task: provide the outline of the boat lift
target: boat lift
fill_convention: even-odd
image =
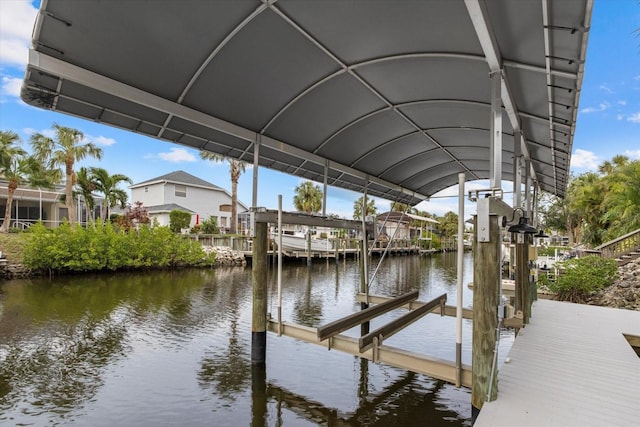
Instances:
[[[427,302],[417,301],[419,292],[415,291],[395,297],[369,296],[369,281],[365,258],[362,259],[364,279],[360,290],[365,291],[355,297],[361,302],[361,310],[317,328],[304,326],[282,321],[282,300],[281,289],[282,263],[281,240],[278,246],[278,281],[277,310],[276,319],[268,316],[266,330],[301,340],[344,352],[370,360],[423,374],[461,386],[472,387],[472,371],[470,366],[462,364],[459,356],[455,362],[418,354],[383,344],[385,340],[430,313],[438,313],[442,316],[449,315],[459,317],[460,325],[463,316],[469,319],[473,316],[471,309],[464,310],[460,307],[446,305],[447,295],[443,294]],[[293,217],[289,214],[282,212],[282,199],[279,195],[278,210],[275,219],[272,212],[263,211],[255,215],[258,222],[277,222],[279,233],[277,239],[281,238],[282,223],[294,220],[298,223],[311,225],[320,219],[315,216],[306,216],[298,214]],[[368,322],[381,315],[397,308],[406,308],[409,312],[369,333]],[[340,333],[359,325],[367,325],[358,339]],[[367,227],[363,217],[361,228],[364,242],[366,241]],[[343,221],[345,224],[336,224],[334,219],[333,226],[341,225],[352,229],[355,221]],[[382,256],[374,272],[373,278],[385,256]],[[362,253],[367,254],[365,243]]]

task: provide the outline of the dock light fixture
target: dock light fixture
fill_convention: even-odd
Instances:
[[[538,233],[533,236],[536,238],[548,238],[549,236],[544,231],[544,229],[540,229]]]
[[[507,230],[512,233],[527,234],[535,234],[539,231],[532,226],[528,224],[528,218],[523,216],[524,217],[520,217],[518,224],[510,226]]]
[[[513,211],[511,220],[507,222],[506,216],[502,218],[502,226],[505,227],[508,223],[512,223],[515,217],[516,212],[519,211],[523,214],[519,219],[517,224],[513,224],[508,228],[508,232],[512,233],[527,234],[536,234],[539,230],[528,224],[528,217],[524,216],[524,212],[522,208],[518,207]]]

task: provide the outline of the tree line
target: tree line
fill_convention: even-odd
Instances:
[[[545,194],[541,195],[539,214],[541,222],[546,228],[556,230],[568,236],[570,245],[579,244],[594,247],[636,230],[640,229],[640,160],[633,160],[623,155],[616,155],[611,160],[603,162],[595,172],[588,172],[570,177],[565,199]]]

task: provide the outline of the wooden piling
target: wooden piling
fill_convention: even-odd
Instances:
[[[251,427],[261,427],[265,425],[267,421],[268,410],[266,374],[266,368],[263,364],[251,365],[251,377],[252,381],[251,386]]]
[[[472,363],[472,417],[477,416],[485,401],[495,400],[497,396],[497,367],[493,368],[495,347],[497,338],[496,331],[498,319],[497,314],[497,309],[499,302],[499,287],[501,283],[500,270],[500,229],[496,215],[489,215],[488,227],[489,237],[488,241],[474,242],[474,265],[473,320]],[[476,217],[476,233],[478,233],[478,217]]]
[[[252,364],[264,364],[266,361],[266,342],[267,320],[267,238],[267,223],[261,222],[255,222],[255,234],[253,243],[252,276],[253,283],[252,322],[252,336],[251,359]]]

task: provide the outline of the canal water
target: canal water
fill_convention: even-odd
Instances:
[[[200,269],[164,272],[78,276],[0,282],[0,425],[41,426],[67,425],[86,426],[403,426],[470,426],[470,391],[425,376],[379,364],[286,337],[268,334],[266,370],[252,368],[250,361],[251,325],[251,267],[210,270]],[[319,326],[360,309],[354,297],[360,282],[357,260],[316,260],[309,268],[304,261],[283,265],[283,320],[310,326]],[[384,260],[371,287],[371,293],[393,296],[419,289],[422,302],[446,292],[452,306],[456,300],[456,253],[393,257]],[[388,340],[385,344],[449,360],[455,360],[455,318],[430,314]],[[472,254],[464,255],[464,306],[471,306]],[[268,310],[276,315],[276,265],[270,269]],[[464,321],[463,363],[471,364],[471,322]],[[372,329],[402,314],[400,309],[373,321]],[[501,358],[514,337],[506,332],[501,340]],[[345,333],[357,337],[359,327]]]

